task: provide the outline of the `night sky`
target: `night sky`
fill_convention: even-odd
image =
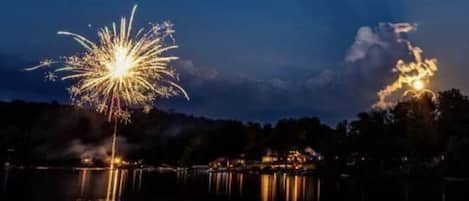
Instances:
[[[212,0],[146,0],[138,1],[116,0],[7,0],[1,2],[0,18],[2,26],[0,33],[0,100],[22,99],[30,101],[48,101],[57,100],[67,104],[68,96],[62,83],[45,82],[40,72],[22,72],[21,69],[35,65],[45,58],[57,58],[63,55],[71,55],[82,50],[72,39],[56,35],[58,30],[72,31],[96,40],[97,29],[130,14],[131,8],[136,2],[139,6],[135,21],[135,27],[147,26],[149,22],[172,21],[175,25],[177,44],[181,47],[168,53],[182,58],[171,65],[181,74],[181,83],[189,93],[192,101],[186,101],[182,97],[157,101],[157,107],[206,117],[250,121],[271,122],[283,118],[309,116],[318,116],[331,125],[340,120],[352,118],[358,112],[367,110],[377,101],[376,92],[397,77],[390,71],[397,59],[409,54],[395,46],[396,38],[388,37],[391,31],[384,23],[408,22],[418,24],[418,31],[407,35],[408,39],[424,50],[425,56],[438,58],[439,70],[430,87],[435,90],[458,88],[467,93],[469,81],[466,76],[469,72],[465,59],[469,53],[469,25],[467,17],[469,0],[444,1],[438,0]]]

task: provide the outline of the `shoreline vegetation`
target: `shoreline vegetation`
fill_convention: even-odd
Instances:
[[[214,172],[230,171],[235,172],[261,173],[317,174],[327,176],[350,177],[399,176],[445,178],[451,180],[464,180],[469,177],[469,163],[466,159],[469,155],[469,99],[457,89],[439,92],[436,100],[426,96],[402,101],[395,106],[385,110],[375,110],[359,113],[353,121],[341,121],[334,127],[323,124],[319,118],[313,117],[280,120],[274,124],[264,124],[226,120],[214,120],[167,111],[153,110],[147,113],[134,108],[132,124],[119,127],[119,165],[123,168],[165,168],[176,171],[181,170],[201,169]],[[109,145],[112,128],[104,118],[92,111],[54,103],[30,103],[22,101],[0,102],[0,161],[7,168],[37,168],[39,164],[48,167],[100,167],[109,164]]]

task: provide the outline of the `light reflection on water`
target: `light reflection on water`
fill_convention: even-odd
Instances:
[[[101,174],[96,175],[98,171],[92,169],[84,168],[79,170],[79,194],[76,200],[79,201],[88,200],[91,198],[95,198],[96,200],[115,201],[121,201],[124,192],[139,192],[142,186],[143,170],[139,169],[131,170],[125,170],[117,169],[112,172],[108,171],[104,172],[108,175],[107,180],[100,170]],[[106,186],[106,192],[102,191],[104,186]],[[130,173],[131,178],[128,177]],[[100,189],[97,191],[95,190]]]
[[[440,180],[408,179],[402,178],[380,178],[372,180],[321,178],[314,176],[306,176],[282,174],[249,174],[224,172],[212,173],[189,171],[148,171],[140,169],[131,170],[119,169],[112,174],[112,182],[109,182],[109,170],[93,168],[75,169],[47,169],[25,170],[15,169],[0,171],[0,178],[3,185],[0,194],[0,200],[17,201],[69,200],[74,201],[146,201],[154,200],[165,201],[227,201],[316,201],[337,200],[360,201],[394,201],[398,200],[409,201],[425,200],[430,201],[469,200],[466,190],[469,189],[469,182],[447,182]]]
[[[314,180],[304,176],[291,175],[281,174],[275,174],[271,175],[261,175],[261,201],[273,201],[277,200],[294,201],[314,201],[312,200],[320,201],[320,181],[319,179],[314,182]]]
[[[245,174],[237,173],[225,172],[227,173],[209,173],[208,176],[208,191],[217,195],[223,195],[227,197],[231,197],[233,193],[238,194],[236,195],[242,197],[243,193],[243,189],[244,181],[243,179]]]
[[[282,174],[263,174],[258,176],[260,177],[259,187],[260,201],[275,201],[279,200],[292,201],[320,201],[320,180],[312,177]],[[237,196],[242,197],[244,189],[244,174],[240,173],[234,173],[226,172],[224,173],[209,173],[208,180],[208,191],[218,195],[223,195],[227,197]]]

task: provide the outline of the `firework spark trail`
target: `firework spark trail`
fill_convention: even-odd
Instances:
[[[147,109],[157,97],[168,97],[178,95],[183,95],[188,99],[188,95],[182,87],[177,84],[178,77],[175,71],[167,66],[178,57],[166,57],[161,54],[178,46],[176,45],[165,45],[165,38],[169,37],[174,43],[173,32],[173,24],[167,21],[162,24],[153,24],[149,30],[140,29],[133,35],[132,25],[137,6],[133,6],[129,21],[124,16],[120,21],[120,25],[113,23],[111,28],[105,27],[98,31],[99,42],[95,43],[78,34],[59,30],[58,35],[70,36],[82,46],[86,51],[79,55],[63,57],[61,61],[45,60],[38,65],[24,70],[34,70],[60,63],[65,63],[65,67],[58,68],[53,72],[64,75],[60,76],[60,80],[72,80],[76,82],[68,90],[73,104],[80,106],[95,108],[99,112],[107,115],[109,121],[116,119],[128,121],[130,115],[122,108],[133,106],[140,106]],[[53,74],[47,73],[48,77],[55,78]]]
[[[425,87],[425,86],[435,74],[438,69],[437,66],[437,62],[436,58],[426,59],[422,57],[423,50],[418,47],[414,47],[411,42],[400,37],[400,33],[405,33],[416,30],[416,25],[405,23],[399,23],[397,24],[391,24],[398,39],[398,42],[403,43],[407,46],[408,51],[412,54],[414,61],[406,62],[402,59],[398,60],[396,65],[392,70],[393,73],[398,73],[399,75],[395,81],[378,92],[377,94],[379,98],[378,102],[373,105],[373,108],[379,108],[384,109],[394,105],[396,103],[387,99],[400,89],[407,89],[403,94],[403,97],[410,95],[414,97],[419,97],[424,94],[431,94],[434,98],[434,93]]]
[[[29,68],[23,69],[27,71],[36,70],[43,67],[47,67],[52,65],[56,63],[58,63],[51,59],[48,59],[41,61],[40,64]]]

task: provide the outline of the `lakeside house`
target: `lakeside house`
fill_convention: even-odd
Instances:
[[[213,170],[233,169],[241,169],[245,168],[246,164],[246,160],[245,159],[241,157],[237,158],[232,158],[220,157],[216,159],[208,164],[208,167],[212,169]]]
[[[220,157],[210,162],[207,166],[213,171],[238,170],[250,170],[273,171],[281,170],[304,171],[312,171],[317,169],[317,165],[318,161],[322,159],[322,156],[314,151],[308,151],[290,150],[286,155],[282,156],[276,153],[272,153],[268,152],[266,155],[262,156],[260,161],[246,161],[243,157],[235,158]]]

